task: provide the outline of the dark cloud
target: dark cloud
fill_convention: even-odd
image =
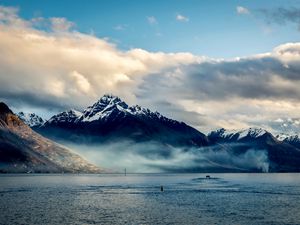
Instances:
[[[198,128],[198,129],[202,130],[203,127],[210,125],[207,116],[197,112],[193,111],[189,111],[185,109],[185,108],[181,106],[176,104],[176,101],[172,102],[173,99],[167,100],[163,100],[153,101],[148,99],[147,96],[141,96],[141,101],[143,105],[151,105],[151,110],[158,111],[162,114],[170,118],[175,118],[180,121],[183,121],[188,124]]]
[[[292,7],[290,8],[278,7],[280,8],[272,9],[262,9],[258,10],[259,13],[263,15],[268,23],[275,23],[280,25],[284,25],[289,22],[294,23],[298,26],[298,30],[300,31],[300,8],[296,8]]]
[[[152,96],[168,96],[168,94],[174,96],[173,99],[180,98],[203,100],[224,100],[232,97],[255,99],[300,99],[300,91],[297,85],[294,85],[294,82],[300,82],[300,61],[287,64],[275,57],[266,56],[266,57],[245,58],[243,59],[232,61],[208,62],[181,67],[181,77],[172,79],[168,76],[157,74],[147,77],[142,91],[145,96],[153,92]],[[149,85],[154,83],[158,85]]]
[[[211,63],[207,63],[191,66],[185,70],[189,79],[185,79],[184,84],[192,90],[194,90],[193,95],[196,95],[203,99],[209,98],[212,99],[224,99],[233,97],[248,98],[281,98],[285,99],[298,98],[300,97],[300,93],[297,87],[286,86],[276,83],[276,78],[284,80],[300,80],[299,69],[285,67],[284,64],[277,59],[268,57],[262,58],[244,59],[232,62]]]
[[[272,52],[256,56],[230,60],[211,60],[168,69],[155,74],[151,74],[145,77],[137,90],[138,99],[142,100],[147,105],[155,106],[155,109],[164,113],[169,116],[186,122],[195,126],[202,131],[206,132],[208,128],[223,126],[229,123],[233,126],[232,128],[252,126],[261,126],[266,125],[266,129],[269,128],[268,118],[275,118],[282,114],[293,116],[294,112],[298,109],[299,105],[300,91],[299,87],[300,83],[300,45],[297,43],[289,43],[276,47]],[[238,124],[238,121],[243,123]]]
[[[4,89],[0,90],[0,101],[4,102],[10,106],[16,108],[20,108],[20,106],[25,107],[33,107],[42,108],[46,110],[55,111],[62,111],[66,109],[67,108],[74,108],[74,105],[70,105],[66,100],[65,104],[60,98],[55,98],[52,96],[46,96],[40,95],[37,93],[26,93],[28,92],[18,93],[8,92],[6,89],[2,90]]]

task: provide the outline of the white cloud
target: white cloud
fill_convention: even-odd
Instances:
[[[25,27],[30,26],[30,22],[28,21],[23,20],[18,16],[19,10],[18,8],[14,7],[8,7],[0,6],[0,26],[1,24],[5,25],[9,25],[11,27]]]
[[[48,105],[52,107],[82,107],[88,105],[105,93],[114,93],[134,103],[135,95],[134,90],[138,89],[139,84],[143,81],[143,77],[177,65],[183,65],[199,61],[202,58],[188,53],[154,53],[139,49],[132,49],[128,51],[122,51],[109,41],[75,31],[69,31],[73,23],[66,20],[51,19],[54,32],[47,32],[36,29],[29,22],[18,17],[17,10],[1,8],[0,15],[6,14],[0,20],[0,47],[1,51],[0,58],[0,95],[3,100],[22,99],[23,103],[34,105]],[[12,18],[7,23],[7,18]]]
[[[127,25],[121,24],[117,25],[114,27],[114,30],[121,31],[126,30]]]
[[[52,17],[54,18],[50,18],[51,26],[52,26],[52,30],[58,32],[65,32],[69,31],[72,27],[74,27],[75,24],[74,23],[69,21],[65,18],[57,17]]]
[[[157,24],[158,23],[157,19],[153,16],[149,16],[148,18],[147,16],[147,20],[149,24],[154,25],[152,24]]]
[[[76,88],[77,89],[85,94],[89,94],[90,88],[91,90],[91,85],[88,80],[85,76],[81,74],[76,71],[72,71],[70,75],[72,80],[74,79],[75,85],[74,85]]]
[[[181,14],[177,14],[176,16],[176,20],[182,22],[188,22],[189,20],[189,18]]]
[[[246,8],[242,6],[237,6],[236,9],[237,13],[240,14],[250,14],[250,11]]]

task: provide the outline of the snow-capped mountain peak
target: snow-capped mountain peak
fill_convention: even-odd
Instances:
[[[162,115],[158,112],[152,112],[149,108],[144,108],[138,105],[130,106],[130,107],[122,100],[118,97],[113,95],[105,95],[92,105],[87,107],[83,112],[72,110],[62,112],[52,117],[48,120],[46,125],[62,123],[76,123],[74,124],[83,123],[88,123],[96,121],[101,121],[106,122],[111,120],[114,121],[118,118],[119,120],[126,117],[126,116],[139,118],[140,119],[149,119],[164,122],[168,122],[173,124],[180,123],[175,120],[170,119]]]
[[[118,105],[124,108],[128,108],[128,105],[117,96],[111,95],[105,95],[99,99],[92,107],[93,108],[103,109],[110,106],[117,105]]]
[[[277,140],[278,140],[285,143],[291,144],[291,145],[296,147],[300,149],[300,134],[298,133],[293,132],[289,133],[280,133],[276,135]]]
[[[97,102],[83,111],[83,114],[79,120],[79,121],[88,122],[94,121],[109,115],[115,109],[122,111],[126,111],[128,109],[128,105],[118,97],[113,95],[104,95],[104,96],[100,98]]]
[[[44,122],[44,120],[39,116],[34,113],[29,113],[19,112],[17,115],[24,123],[31,127],[36,127],[41,126]]]
[[[70,109],[70,110],[62,112],[56,115],[55,115],[49,119],[46,123],[54,123],[63,122],[67,122],[71,123],[76,121],[78,118],[82,116],[82,112],[78,111],[74,109]]]
[[[239,139],[240,139],[244,137],[249,136],[253,138],[257,138],[265,134],[266,132],[267,134],[267,131],[261,128],[248,128],[250,129],[246,129],[239,132]]]
[[[300,135],[296,134],[289,136],[288,139],[289,141],[300,142]]]
[[[128,112],[134,115],[151,115],[152,112],[147,108],[144,108],[138,105],[133,106],[129,107],[129,108]]]
[[[291,136],[285,133],[280,133],[275,136],[277,140],[282,141],[283,141]]]
[[[65,114],[56,115],[58,123],[54,122],[45,123],[45,125],[38,130],[46,136],[54,138],[58,140],[71,140],[77,142],[85,142],[94,143],[125,139],[141,142],[148,141],[154,141],[166,145],[168,144],[176,146],[204,146],[208,145],[208,139],[204,134],[189,126],[184,123],[173,120],[163,116],[157,112],[153,112],[149,109],[136,105],[130,107],[118,97],[110,95],[105,95],[92,105],[88,107],[83,111],[82,115],[73,122],[62,122],[62,119]]]
[[[288,133],[290,134],[284,133],[280,133],[276,135],[276,138],[280,141],[295,142],[300,142],[300,134],[294,133]]]
[[[154,119],[159,119],[173,121],[169,119],[168,119],[157,112],[153,112],[149,109],[148,108],[144,108],[138,105],[130,106],[130,107],[123,101],[118,97],[113,95],[105,95],[101,98],[94,104],[83,111],[83,115],[78,119],[78,121],[85,122],[90,122],[98,120],[105,120],[111,117],[121,116],[128,115],[140,117],[148,117]]]
[[[223,128],[222,128],[212,132],[208,135],[216,135],[222,138],[227,139],[232,139],[239,140],[246,137],[257,138],[267,133],[267,131],[261,128],[250,128],[239,130],[227,130]]]

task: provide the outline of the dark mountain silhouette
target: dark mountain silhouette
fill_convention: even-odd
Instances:
[[[74,142],[97,142],[101,143],[108,140],[113,140],[130,139],[139,142],[153,141],[167,145],[191,147],[194,146],[199,147],[208,145],[208,141],[206,136],[200,132],[182,122],[179,122],[165,117],[160,114],[138,106],[134,106],[130,107],[118,97],[110,95],[104,95],[99,101],[85,109],[82,113],[75,110],[71,110],[57,114],[44,123],[37,131],[55,140],[68,140]]]

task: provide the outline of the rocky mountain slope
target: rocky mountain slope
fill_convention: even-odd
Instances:
[[[59,173],[63,172],[80,173],[92,173],[101,172],[101,170],[95,166],[89,163],[78,155],[74,153],[70,150],[46,138],[35,132],[10,110],[6,104],[0,102],[0,172],[18,172],[22,173],[27,172]]]

